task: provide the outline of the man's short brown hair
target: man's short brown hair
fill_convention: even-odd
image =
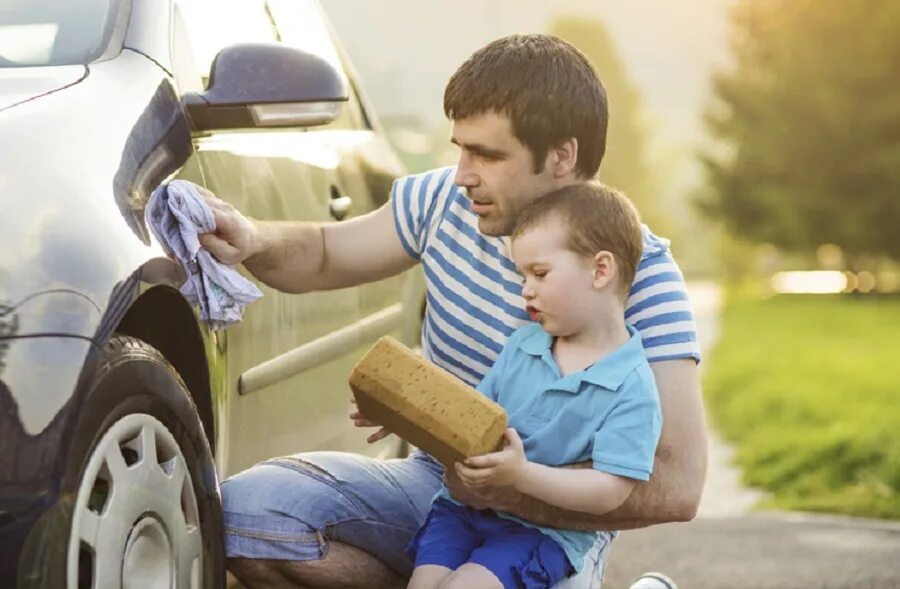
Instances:
[[[631,201],[621,193],[596,182],[588,182],[569,185],[537,199],[525,207],[519,216],[512,234],[512,239],[541,224],[555,221],[563,223],[567,233],[567,247],[576,253],[592,258],[600,251],[609,251],[615,258],[620,279],[620,285],[623,296],[627,296],[635,277],[643,249],[643,234],[639,213]]]
[[[605,151],[608,117],[606,93],[596,73],[588,60],[579,50],[559,38],[547,35],[530,34],[508,36],[492,42],[476,52],[458,68],[447,84],[444,95],[444,112],[450,120],[461,120],[470,116],[493,112],[507,116],[511,122],[514,136],[531,151],[535,165],[535,173],[541,172],[548,150],[573,137],[578,141],[576,172],[580,178],[589,179],[596,175]]]

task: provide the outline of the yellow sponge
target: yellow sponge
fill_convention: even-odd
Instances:
[[[387,336],[381,338],[360,360],[351,372],[349,383],[361,412],[368,418],[434,456],[446,466],[469,457],[492,452],[498,448],[507,424],[507,416],[503,408],[454,376],[426,360],[391,337]]]

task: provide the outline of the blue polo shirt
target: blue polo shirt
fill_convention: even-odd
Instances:
[[[586,369],[563,376],[551,352],[553,338],[536,323],[531,323],[514,331],[498,358],[477,389],[502,406],[508,413],[510,426],[516,429],[522,439],[528,460],[551,466],[556,466],[591,461],[596,470],[644,481],[649,478],[661,429],[662,417],[657,388],[638,332],[629,325],[630,339],[622,346]],[[595,542],[598,533],[542,527],[498,511],[502,516],[535,528],[552,537],[562,546],[576,571],[581,569],[584,556]],[[445,488],[437,496],[449,499]]]

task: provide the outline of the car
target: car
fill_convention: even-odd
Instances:
[[[15,0],[0,9],[0,587],[209,587],[225,585],[219,481],[267,457],[321,449],[353,451],[381,457],[400,456],[405,450],[396,437],[370,445],[348,419],[350,392],[346,381],[354,363],[379,336],[391,334],[413,347],[419,338],[423,293],[420,276],[409,273],[371,284],[324,293],[287,294],[257,283],[265,295],[246,309],[241,323],[213,332],[180,293],[185,274],[154,239],[143,217],[150,195],[160,184],[176,178],[195,182],[255,218],[342,222],[385,205],[394,179],[404,173],[327,21],[315,0]]]

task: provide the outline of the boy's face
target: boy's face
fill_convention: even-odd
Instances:
[[[547,332],[555,336],[569,336],[580,332],[592,316],[596,315],[596,293],[592,261],[588,257],[575,253],[566,247],[566,231],[558,219],[549,219],[517,236],[512,243],[512,256],[518,270],[524,277],[523,294],[531,320],[537,320]]]
[[[460,147],[460,154],[455,182],[459,186],[465,188],[473,210],[479,217],[479,229],[484,235],[495,236],[509,235],[522,208],[533,200],[559,187],[570,180],[562,181],[554,177],[551,166],[545,165],[542,172],[535,174],[532,153],[513,134],[511,123],[508,117],[492,112],[488,112],[453,121],[451,141]]]

